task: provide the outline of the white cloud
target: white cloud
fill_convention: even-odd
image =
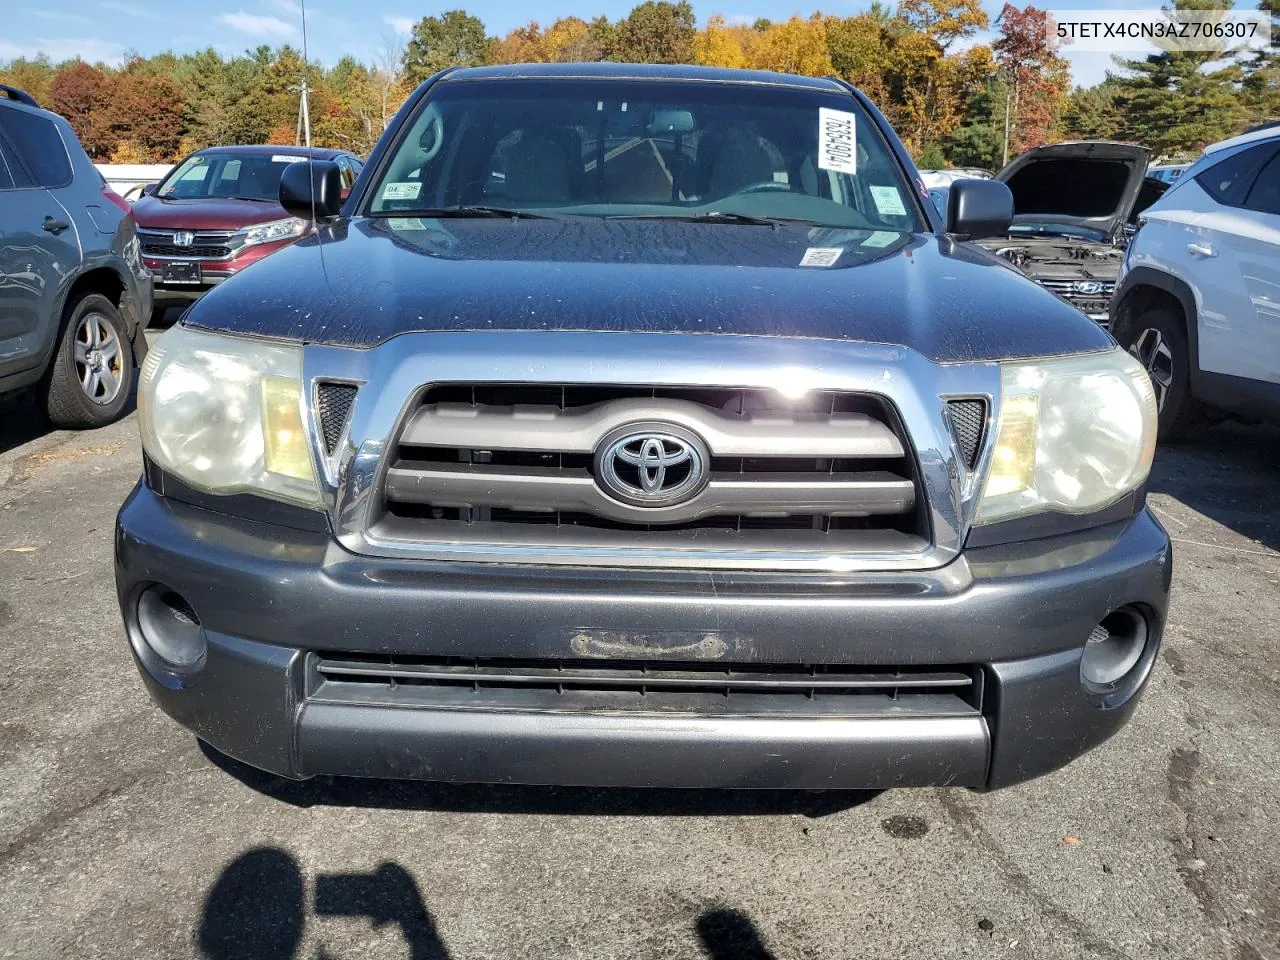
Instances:
[[[294,40],[300,35],[297,27],[275,16],[262,16],[239,11],[234,13],[220,15],[218,19],[221,23],[237,31],[261,40]]]
[[[404,17],[388,15],[383,17],[383,22],[391,27],[399,34],[407,36],[411,34],[415,23],[413,19],[409,17]]]
[[[0,61],[22,58],[34,59],[41,54],[46,55],[54,64],[69,60],[80,59],[92,64],[102,62],[115,66],[122,65],[126,48],[121,44],[93,38],[62,38],[56,39],[40,38],[24,46],[0,40]]]

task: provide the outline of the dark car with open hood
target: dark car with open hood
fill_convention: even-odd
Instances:
[[[1150,152],[1144,147],[1122,143],[1093,141],[1061,143],[1037,148],[1022,154],[996,175],[1013,193],[1015,216],[1006,235],[981,242],[1104,326],[1108,323],[1108,304],[1115,287],[1126,242],[1138,214],[1162,195],[1168,185],[1146,175]]]
[[[160,183],[148,186],[133,207],[144,262],[154,275],[156,310],[190,303],[221,282],[300,238],[309,228],[311,219],[289,215],[279,204],[280,176],[288,165],[312,158],[336,164],[344,191],[348,192],[361,168],[361,160],[349,153],[328,149],[267,145],[214,147],[195,152],[178,164]]]
[[[1146,371],[1094,323],[971,239],[1006,235],[1013,209],[1008,187],[992,180],[956,183],[943,222],[916,186],[916,169],[880,112],[843,81],[692,67],[572,64],[449,69],[419,87],[386,132],[347,200],[334,163],[288,165],[279,184],[285,211],[319,220],[312,233],[200,299],[151,351],[138,394],[146,472],[117,517],[116,580],[129,643],[148,691],[164,711],[220,751],[286,778],[327,774],[481,782],[703,787],[864,788],[921,785],[1005,786],[1051,771],[1111,736],[1133,712],[1161,645],[1171,573],[1170,542],[1143,499],[1155,441],[1155,401]]]

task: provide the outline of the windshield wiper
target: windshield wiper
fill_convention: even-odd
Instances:
[[[552,219],[551,215],[537,213],[525,210],[484,205],[463,205],[453,207],[386,210],[381,211],[375,216],[392,217],[469,218]]]
[[[799,223],[817,225],[819,221],[804,218],[782,217],[762,217],[726,211],[706,211],[704,212],[644,214],[622,214],[605,216],[606,220],[664,220],[688,222],[714,222],[731,224],[769,226],[776,227],[785,223]]]
[[[231,199],[269,203],[275,203],[279,201],[274,199],[251,196],[232,196],[228,198]]]

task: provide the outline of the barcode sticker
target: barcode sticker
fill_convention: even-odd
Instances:
[[[852,113],[819,107],[819,137],[818,164],[819,168],[835,172],[856,175],[856,156],[855,115]]]
[[[305,159],[305,157],[294,155],[271,155],[271,162],[288,164]]]
[[[834,265],[842,253],[842,248],[807,248],[799,266],[806,267],[829,267]]]

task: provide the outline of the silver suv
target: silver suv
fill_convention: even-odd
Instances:
[[[37,386],[51,421],[61,427],[95,427],[113,421],[125,413],[138,365],[146,354],[143,319],[150,316],[153,294],[151,276],[142,263],[130,207],[106,185],[64,118],[39,108],[33,98],[17,89],[0,85],[0,393]]]

